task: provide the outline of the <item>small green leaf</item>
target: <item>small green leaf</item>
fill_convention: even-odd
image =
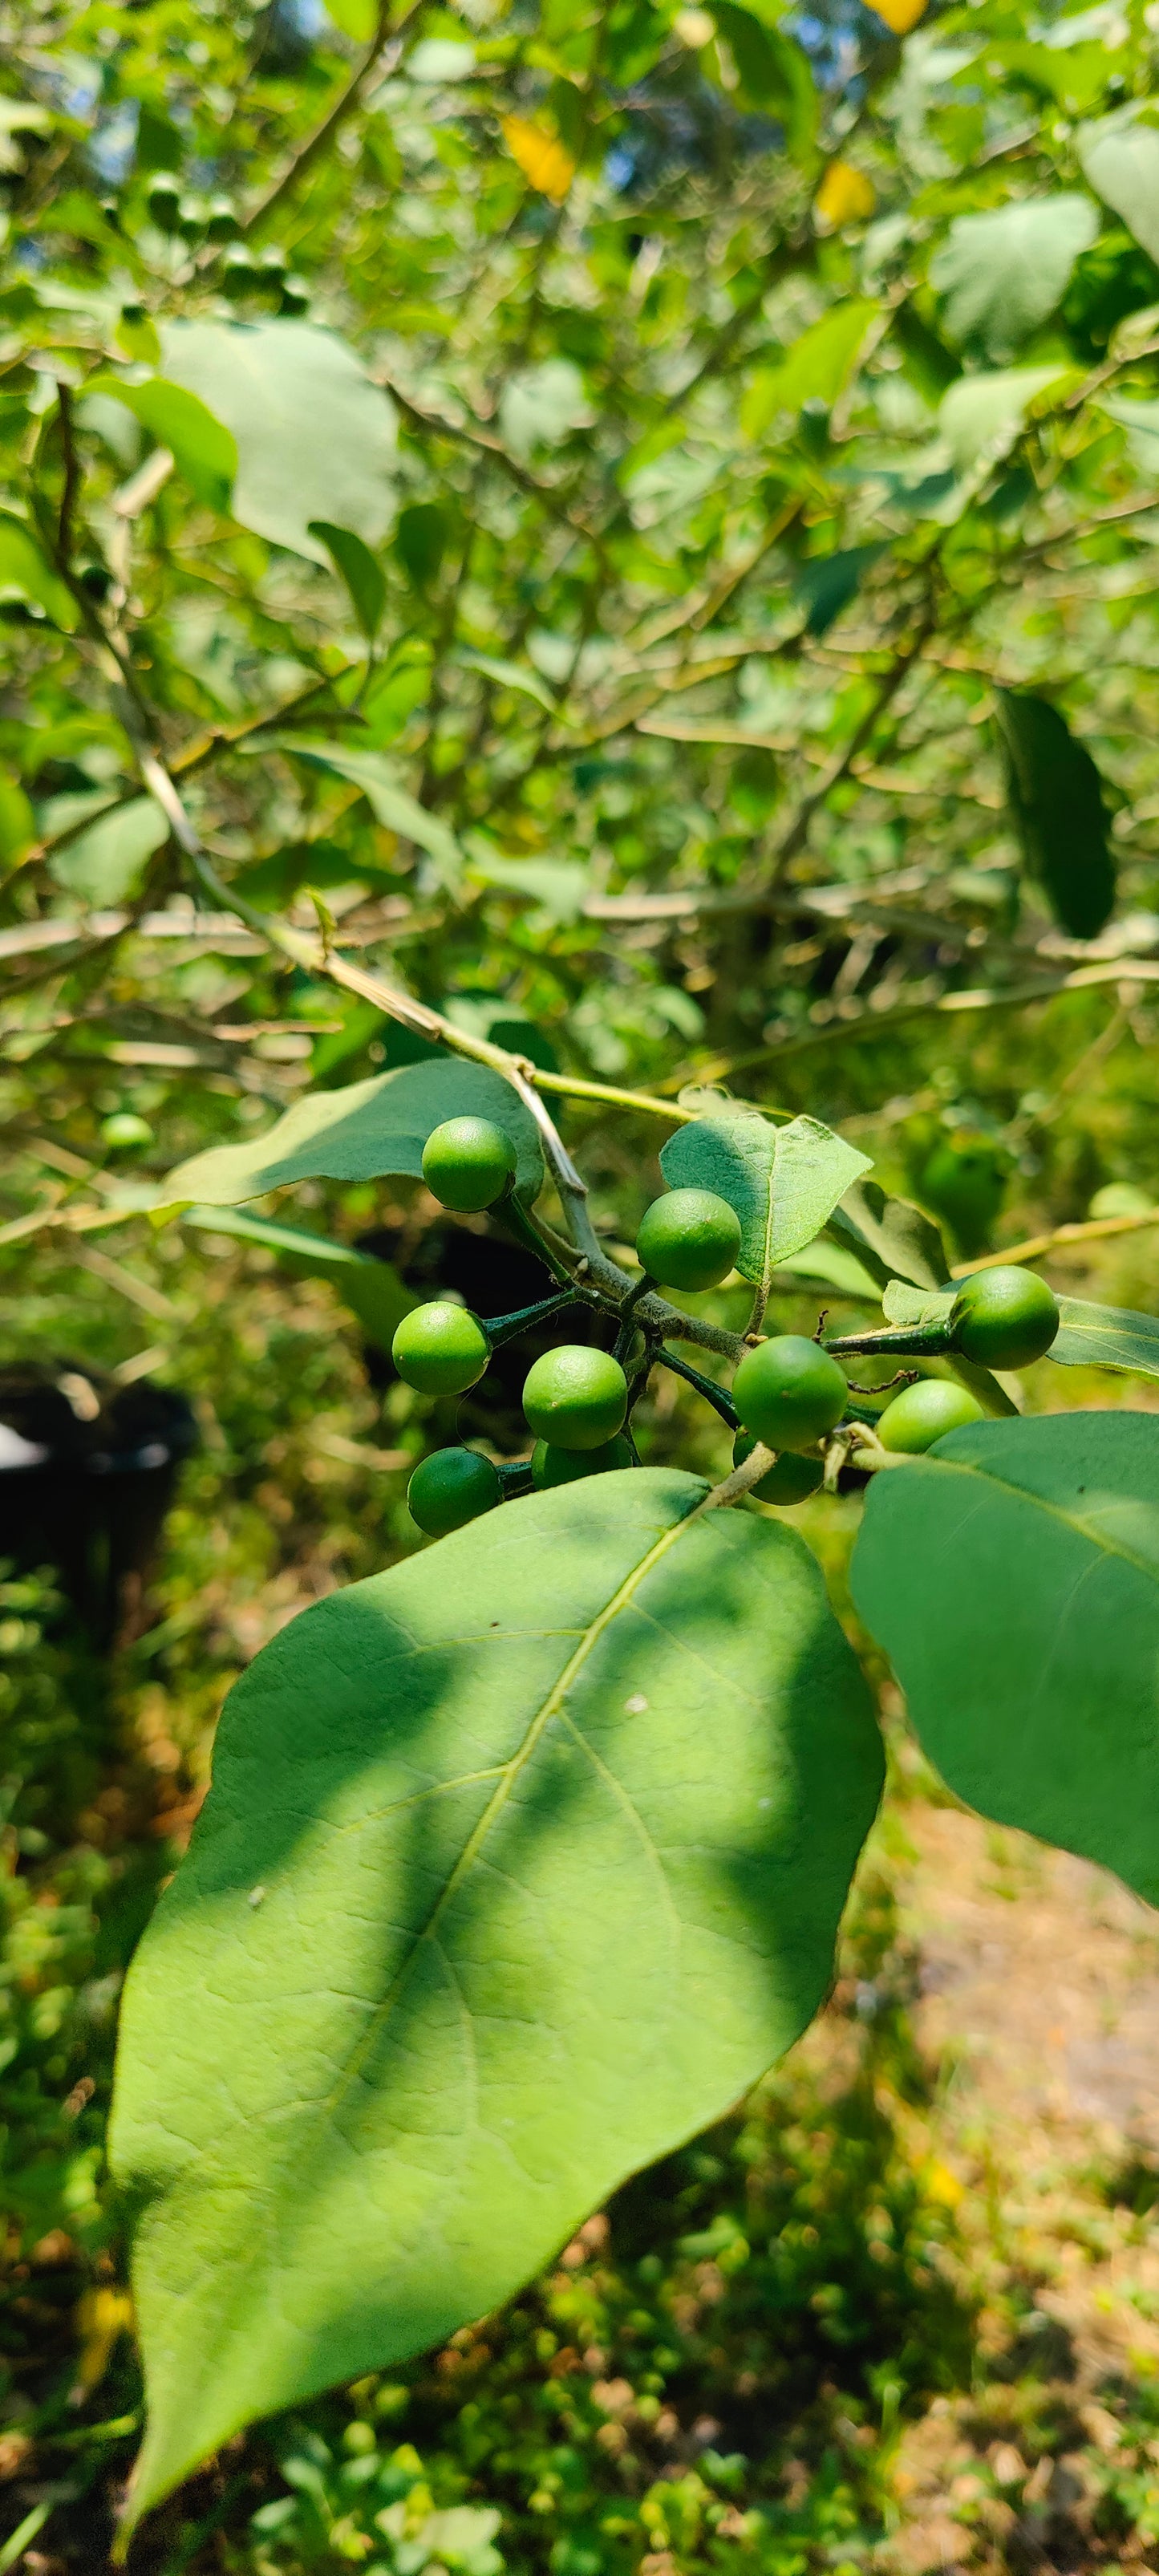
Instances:
[[[1156,1786],[1159,1698],[1159,1430],[1153,1416],[1118,1411],[1072,1413],[1024,1421],[980,1424],[949,1434],[929,1456],[873,1479],[853,1564],[853,1592],[860,1614],[890,1656],[923,1747],[954,1791],[983,1814],[1088,1857],[1115,1871],[1151,1903],[1159,1902],[1159,1797]]]
[[[1159,1319],[1137,1311],[1106,1306],[1063,1295],[1058,1299],[1061,1316],[1060,1329],[1047,1356],[1065,1366],[1094,1366],[1159,1380]]]
[[[849,1187],[829,1220],[828,1232],[855,1254],[858,1260],[883,1288],[893,1279],[903,1280],[925,1291],[941,1291],[948,1277],[950,1265],[940,1232],[931,1219],[905,1201],[891,1197],[874,1181],[862,1180]]]
[[[191,1206],[184,1213],[183,1222],[201,1231],[232,1237],[275,1253],[298,1275],[327,1279],[345,1304],[356,1314],[370,1338],[389,1354],[397,1324],[418,1302],[390,1264],[335,1240],[234,1209]]]
[[[698,1512],[705,1485],[678,1472],[643,1469],[533,1495],[301,1614],[263,1650],[228,1700],[215,1745],[213,1785],[188,1854],[139,1947],[126,1990],[113,2154],[120,2183],[140,2212],[134,2274],[149,2390],[149,2428],[130,2507],[134,2520],[247,2421],[436,2344],[516,2291],[616,2183],[720,2115],[803,2030],[825,1991],[848,1881],[880,1792],[883,1759],[868,1692],[807,1548],[786,1527],[735,1511]]]
[[[12,513],[0,510],[0,599],[22,599],[43,610],[52,623],[67,632],[73,632],[77,622],[77,611],[69,591],[51,568],[30,528]]]
[[[806,633],[821,636],[855,597],[863,579],[885,550],[881,543],[872,543],[864,546],[837,550],[827,555],[811,558],[798,565],[793,576],[793,592],[807,607]]]
[[[1010,806],[1028,872],[1040,883],[1060,926],[1074,938],[1093,938],[1106,925],[1115,904],[1115,876],[1098,769],[1086,747],[1075,741],[1062,715],[1046,701],[1033,695],[1000,690],[996,694],[998,721],[1005,755]]]
[[[661,1166],[669,1188],[705,1188],[724,1198],[741,1220],[742,1240],[737,1265],[743,1275],[766,1291],[778,1263],[807,1246],[829,1219],[838,1200],[870,1165],[867,1157],[817,1121],[803,1116],[779,1127],[738,1103],[735,1111],[692,1122],[677,1131],[661,1150]]]
[[[260,752],[275,748],[351,782],[364,794],[380,824],[426,851],[434,861],[443,885],[452,890],[460,884],[463,870],[463,855],[452,831],[441,819],[427,810],[400,785],[392,765],[377,751],[348,750],[342,745],[303,740],[295,735],[263,736]]]
[[[416,503],[404,508],[399,516],[393,540],[395,552],[408,578],[418,590],[425,589],[436,577],[441,565],[449,533],[448,513],[438,503]]]
[[[1159,264],[1159,127],[1154,120],[1154,110],[1135,103],[1078,130],[1074,139],[1083,171],[1091,187],[1118,216],[1152,259]]]
[[[461,650],[456,658],[463,667],[475,670],[495,681],[497,685],[511,689],[530,697],[549,714],[555,715],[556,701],[542,679],[528,666],[468,650]]]
[[[375,556],[355,532],[320,519],[310,522],[309,533],[319,538],[329,553],[349,593],[356,615],[368,642],[372,642],[380,624],[386,598],[385,578]]]
[[[123,404],[158,443],[170,449],[176,466],[200,502],[222,514],[229,513],[233,485],[238,469],[238,450],[233,436],[197,395],[182,385],[158,377],[136,385],[109,374],[88,379],[86,396],[106,395]]]
[[[233,435],[238,461],[231,510],[239,523],[277,544],[321,563],[327,559],[321,540],[310,534],[310,522],[320,518],[356,532],[371,547],[382,540],[391,516],[395,467],[395,420],[388,400],[370,381],[354,353],[336,334],[304,321],[277,319],[246,324],[200,318],[166,324],[162,334],[166,378],[189,389]]]
[[[1100,229],[1096,209],[1085,196],[1059,192],[1044,198],[1016,201],[996,210],[958,216],[930,266],[930,283],[943,298],[943,324],[951,340],[979,349],[998,363],[1015,355],[1061,302],[1078,256],[1091,245]]]
[[[378,19],[378,0],[326,0],[326,13],[339,30],[357,44],[368,44],[374,34]]]
[[[168,840],[170,826],[160,807],[147,795],[116,806],[106,814],[100,814],[81,832],[54,853],[47,864],[55,881],[94,905],[119,904],[139,887],[147,859]]]
[[[789,152],[798,153],[810,144],[816,124],[818,100],[807,58],[801,48],[772,23],[762,8],[737,5],[737,0],[712,0],[711,14],[729,46],[739,76],[745,103],[776,116],[783,125]]]
[[[888,1323],[893,1326],[923,1325],[930,1322],[947,1320],[957,1293],[956,1286],[949,1286],[940,1291],[930,1292],[912,1286],[904,1281],[893,1279],[884,1286],[881,1303]]]
[[[798,413],[806,402],[819,401],[831,407],[852,375],[869,330],[881,310],[877,300],[853,297],[842,301],[809,328],[790,346],[776,366],[756,372],[741,405],[740,422],[744,436],[759,440],[781,412]]]
[[[544,1184],[537,1125],[511,1086],[489,1067],[447,1057],[407,1065],[347,1087],[305,1094],[265,1135],[238,1145],[210,1148],[170,1172],[157,1204],[201,1203],[227,1207],[304,1180],[321,1176],[357,1182],[391,1174],[421,1178],[423,1148],[432,1129],[452,1117],[478,1114],[503,1127],[517,1146],[517,1194],[530,1203]]]

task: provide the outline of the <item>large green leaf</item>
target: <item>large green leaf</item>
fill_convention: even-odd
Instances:
[[[781,1127],[738,1105],[738,1110],[695,1121],[676,1131],[661,1151],[661,1166],[669,1188],[697,1187],[714,1191],[731,1205],[742,1223],[742,1240],[737,1265],[744,1276],[766,1290],[778,1263],[803,1249],[818,1234],[853,1181],[871,1167],[868,1158],[818,1121],[802,1116]]]
[[[979,1424],[950,1434],[928,1456],[873,1478],[853,1566],[853,1591],[861,1616],[891,1657],[922,1745],[954,1791],[982,1813],[1103,1863],[1154,1903],[1159,1899],[1159,1426],[1153,1416],[1118,1411],[1073,1413],[1025,1421]]]
[[[200,318],[167,324],[162,335],[166,378],[192,391],[234,437],[238,461],[231,508],[240,523],[277,544],[322,563],[329,561],[325,544],[309,532],[312,519],[338,523],[374,546],[382,540],[392,515],[395,462],[395,416],[386,398],[370,381],[353,351],[334,333],[302,321],[277,319],[246,324]]]
[[[361,1181],[391,1174],[421,1177],[423,1147],[432,1129],[453,1116],[478,1115],[492,1119],[509,1133],[517,1149],[516,1188],[521,1199],[533,1200],[544,1183],[536,1123],[511,1086],[490,1068],[449,1057],[403,1066],[349,1086],[305,1095],[262,1137],[201,1152],[171,1172],[163,1186],[166,1206],[195,1201],[217,1206],[232,1205],[316,1176]]]
[[[1095,192],[1111,207],[1154,261],[1159,262],[1159,129],[1150,113],[1133,104],[1108,117],[1079,128],[1075,140],[1084,175]]]
[[[1048,702],[1033,695],[1000,690],[996,694],[998,720],[1005,754],[1010,805],[1028,871],[1039,881],[1061,926],[1074,938],[1093,938],[1108,922],[1115,900],[1115,876],[1098,769],[1086,747],[1074,740],[1062,715]]]
[[[1048,1356],[1066,1366],[1095,1366],[1159,1380],[1159,1319],[1134,1310],[1115,1308],[1065,1296],[1059,1299],[1061,1318],[1059,1332]]]
[[[811,1556],[793,1532],[745,1512],[696,1513],[706,1488],[682,1473],[646,1469],[594,1480],[510,1504],[436,1547],[311,1608],[269,1644],[230,1696],[215,1746],[213,1786],[185,1863],[148,1929],[127,1984],[113,2150],[118,2177],[142,2210],[134,2270],[149,2389],[149,2429],[133,2499],[137,2515],[249,2419],[427,2347],[508,2297],[618,2181],[715,2117],[794,2041],[822,1999],[849,1877],[879,1796],[883,1761],[868,1694]]]
[[[950,1265],[938,1227],[916,1207],[889,1195],[873,1180],[858,1180],[848,1189],[830,1217],[828,1231],[855,1256],[882,1288],[895,1278],[927,1291],[941,1291],[948,1277]],[[890,1320],[913,1320],[900,1315]]]
[[[1061,302],[1078,255],[1090,246],[1099,230],[1098,214],[1088,197],[1059,192],[1043,198],[1013,202],[997,210],[958,216],[930,266],[930,282],[944,299],[943,322],[952,340],[979,348],[998,363],[1014,355]]]
[[[356,1314],[370,1338],[388,1353],[399,1322],[418,1302],[389,1263],[333,1239],[258,1217],[239,1209],[194,1206],[185,1211],[184,1222],[200,1231],[232,1237],[278,1255],[296,1275],[317,1277],[329,1281],[342,1301]]]

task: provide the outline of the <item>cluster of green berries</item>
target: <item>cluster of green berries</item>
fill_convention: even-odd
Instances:
[[[824,1473],[818,1447],[850,1411],[850,1386],[838,1361],[816,1341],[791,1333],[766,1338],[745,1353],[735,1372],[731,1399],[740,1425],[733,1451],[739,1466],[758,1442],[775,1452],[775,1463],[752,1491],[760,1501],[793,1505],[818,1489]],[[535,1443],[529,1473],[537,1491],[633,1464],[636,1455],[625,1427],[632,1390],[619,1358],[597,1348],[572,1343],[554,1348],[533,1362],[523,1385],[523,1410]],[[1048,1287],[1028,1270],[993,1266],[962,1283],[945,1327],[947,1351],[989,1368],[1022,1368],[1047,1351],[1058,1329],[1059,1309]],[[720,1284],[734,1268],[741,1245],[741,1224],[727,1201],[703,1189],[674,1190],[647,1208],[635,1244],[646,1281],[694,1294]],[[465,1393],[485,1375],[493,1347],[485,1325],[466,1308],[438,1299],[413,1310],[398,1326],[391,1351],[401,1378],[424,1395],[450,1397]],[[486,1119],[467,1117],[448,1121],[431,1134],[422,1157],[423,1178],[442,1205],[459,1213],[478,1213],[509,1196],[515,1179],[516,1153],[509,1136]],[[495,1506],[503,1499],[503,1476],[490,1461],[463,1447],[436,1451],[415,1470],[407,1491],[412,1516],[427,1535],[443,1535]],[[949,1431],[982,1417],[983,1406],[956,1380],[928,1377],[908,1386],[888,1404],[877,1425],[881,1444],[895,1453],[922,1454]]]

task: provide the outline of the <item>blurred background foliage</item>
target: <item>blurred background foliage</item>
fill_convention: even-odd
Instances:
[[[124,2235],[101,2159],[118,1988],[133,1941],[197,1811],[224,1689],[299,1604],[414,1545],[404,1479],[441,1420],[398,1384],[328,1285],[271,1239],[151,1225],[144,1211],[179,1156],[259,1129],[310,1083],[345,1084],[405,1059],[410,1041],[328,976],[333,955],[365,964],[542,1067],[610,1238],[628,1240],[658,1181],[662,1118],[600,1095],[709,1083],[838,1125],[943,1223],[960,1257],[1078,1221],[1142,1221],[1156,1196],[1154,998],[1159,966],[1155,463],[1159,460],[1159,14],[1139,0],[1060,6],[578,0],[269,0],[0,0],[0,622],[0,1034],[4,1411],[35,1439],[29,1371],[46,1371],[82,1426],[159,1386],[185,1398],[196,1428],[148,1591],[147,1532],[127,1536],[115,1655],[94,1647],[102,1523],[84,1623],[4,1508],[0,2128],[5,2217],[0,2569],[101,2569],[139,2424]],[[1051,2227],[1002,2228],[1003,2167],[940,2152],[951,2075],[915,2039],[916,1953],[895,1911],[909,1803],[931,1799],[887,1695],[896,1799],[863,1876],[833,2006],[817,2034],[732,2122],[623,2193],[516,2307],[389,2383],[370,2382],[224,2455],[138,2544],[141,2569],[614,2576],[948,2564],[905,2552],[904,2444],[916,2425],[953,2427],[954,2527],[935,2544],[972,2566],[1159,2564],[1156,2366],[1137,2289],[1134,2359],[1076,2407],[1073,2365],[1027,2324],[1064,2239],[1103,2257],[1146,2239],[1150,2168],[1071,2175]],[[419,1285],[469,1279],[479,1228],[443,1227],[419,1187],[310,1186],[268,1214],[388,1249]],[[1154,1308],[1147,1231],[1058,1247],[1058,1283]],[[646,1454],[720,1470],[723,1434],[668,1384],[639,1416]],[[810,1504],[806,1525],[839,1586],[854,1505]],[[1037,1402],[1148,1400],[1137,1385],[1055,1373]],[[812,1330],[819,1296],[798,1278],[778,1282],[777,1320]],[[200,874],[148,763],[171,775],[213,875]],[[266,914],[319,938],[310,969],[270,946]]]

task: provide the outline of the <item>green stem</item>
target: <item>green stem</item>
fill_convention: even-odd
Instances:
[[[948,1356],[953,1350],[948,1324],[943,1322],[841,1336],[823,1340],[821,1347],[832,1355],[859,1354],[887,1357],[928,1356]]]
[[[658,1360],[696,1389],[713,1407],[735,1433],[740,1427],[739,1416],[731,1399],[717,1384],[675,1355],[666,1345],[662,1345],[657,1355]]]
[[[554,1314],[566,1307],[583,1302],[582,1292],[569,1286],[558,1294],[501,1317],[484,1321],[484,1328],[492,1348],[496,1348],[516,1337],[529,1326]]]

